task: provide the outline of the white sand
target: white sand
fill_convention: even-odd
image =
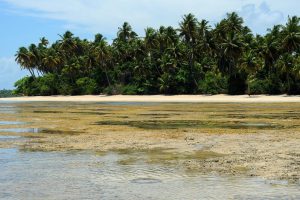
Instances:
[[[172,103],[181,102],[218,102],[222,103],[231,102],[251,103],[270,102],[288,102],[300,102],[300,96],[276,95],[271,96],[267,95],[257,95],[249,97],[248,95],[240,95],[236,96],[226,95],[175,95],[171,96],[165,95],[140,95],[142,96],[134,95],[117,95],[113,96],[99,95],[87,95],[85,96],[43,96],[27,97],[5,98],[0,98],[0,102],[3,101],[10,101],[25,102],[32,101],[36,102],[40,101],[59,102],[121,102],[168,102]]]

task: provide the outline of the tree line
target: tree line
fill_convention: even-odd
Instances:
[[[13,97],[17,96],[13,94],[13,90],[9,90],[3,89],[4,90],[0,90],[0,98]]]
[[[110,94],[216,94],[220,93],[235,94],[279,94],[283,93],[294,94],[300,94],[300,18],[296,16],[290,17],[285,25],[276,25],[267,31],[266,35],[256,35],[245,25],[243,19],[234,12],[229,14],[212,28],[207,20],[199,20],[192,14],[184,15],[177,28],[161,26],[158,30],[149,27],[145,29],[145,36],[141,37],[133,30],[129,23],[125,22],[118,30],[116,38],[110,43],[100,34],[96,34],[93,41],[76,37],[69,31],[65,32],[57,41],[52,44],[45,38],[41,38],[38,44],[32,44],[28,47],[20,47],[16,54],[16,60],[22,69],[28,70],[31,75],[23,78],[15,83],[15,93],[26,95],[54,95],[61,94],[66,95],[97,94],[101,93]]]

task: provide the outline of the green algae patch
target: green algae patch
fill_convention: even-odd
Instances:
[[[154,120],[132,121],[125,121],[127,120],[120,121],[109,120],[105,121],[98,121],[92,125],[111,126],[126,126],[143,129],[150,130],[176,129],[197,128],[201,129],[202,128],[208,128],[215,129],[213,128],[236,129],[246,129],[244,128],[251,129],[274,129],[283,128],[282,126],[275,124],[270,123],[254,122],[238,122],[212,121],[190,120]]]
[[[209,151],[201,151],[181,152],[177,152],[176,149],[161,148],[147,149],[134,149],[128,148],[130,149],[117,149],[110,151],[122,157],[117,161],[118,164],[123,165],[132,165],[137,163],[138,162],[143,162],[149,164],[169,164],[176,163],[180,161],[189,160],[204,160],[224,156],[224,154],[220,154],[215,152]]]
[[[60,130],[46,129],[42,129],[38,132],[40,133],[47,134],[64,135],[78,135],[82,133],[83,132],[80,132],[72,130]]]

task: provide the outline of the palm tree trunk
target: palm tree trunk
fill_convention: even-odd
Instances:
[[[287,73],[286,76],[287,80],[287,84],[288,88],[287,89],[287,93],[290,94],[290,80],[289,73]]]
[[[250,98],[251,93],[250,88],[250,81],[248,76],[247,85],[247,92]]]

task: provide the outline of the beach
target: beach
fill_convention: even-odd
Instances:
[[[300,96],[278,95],[250,95],[252,96],[244,95],[188,95],[110,95],[86,95],[82,96],[34,96],[30,97],[24,96],[25,97],[4,98],[0,98],[0,101],[30,102],[46,102],[44,101],[53,102],[153,102],[184,103],[269,103],[279,103],[300,102]]]

